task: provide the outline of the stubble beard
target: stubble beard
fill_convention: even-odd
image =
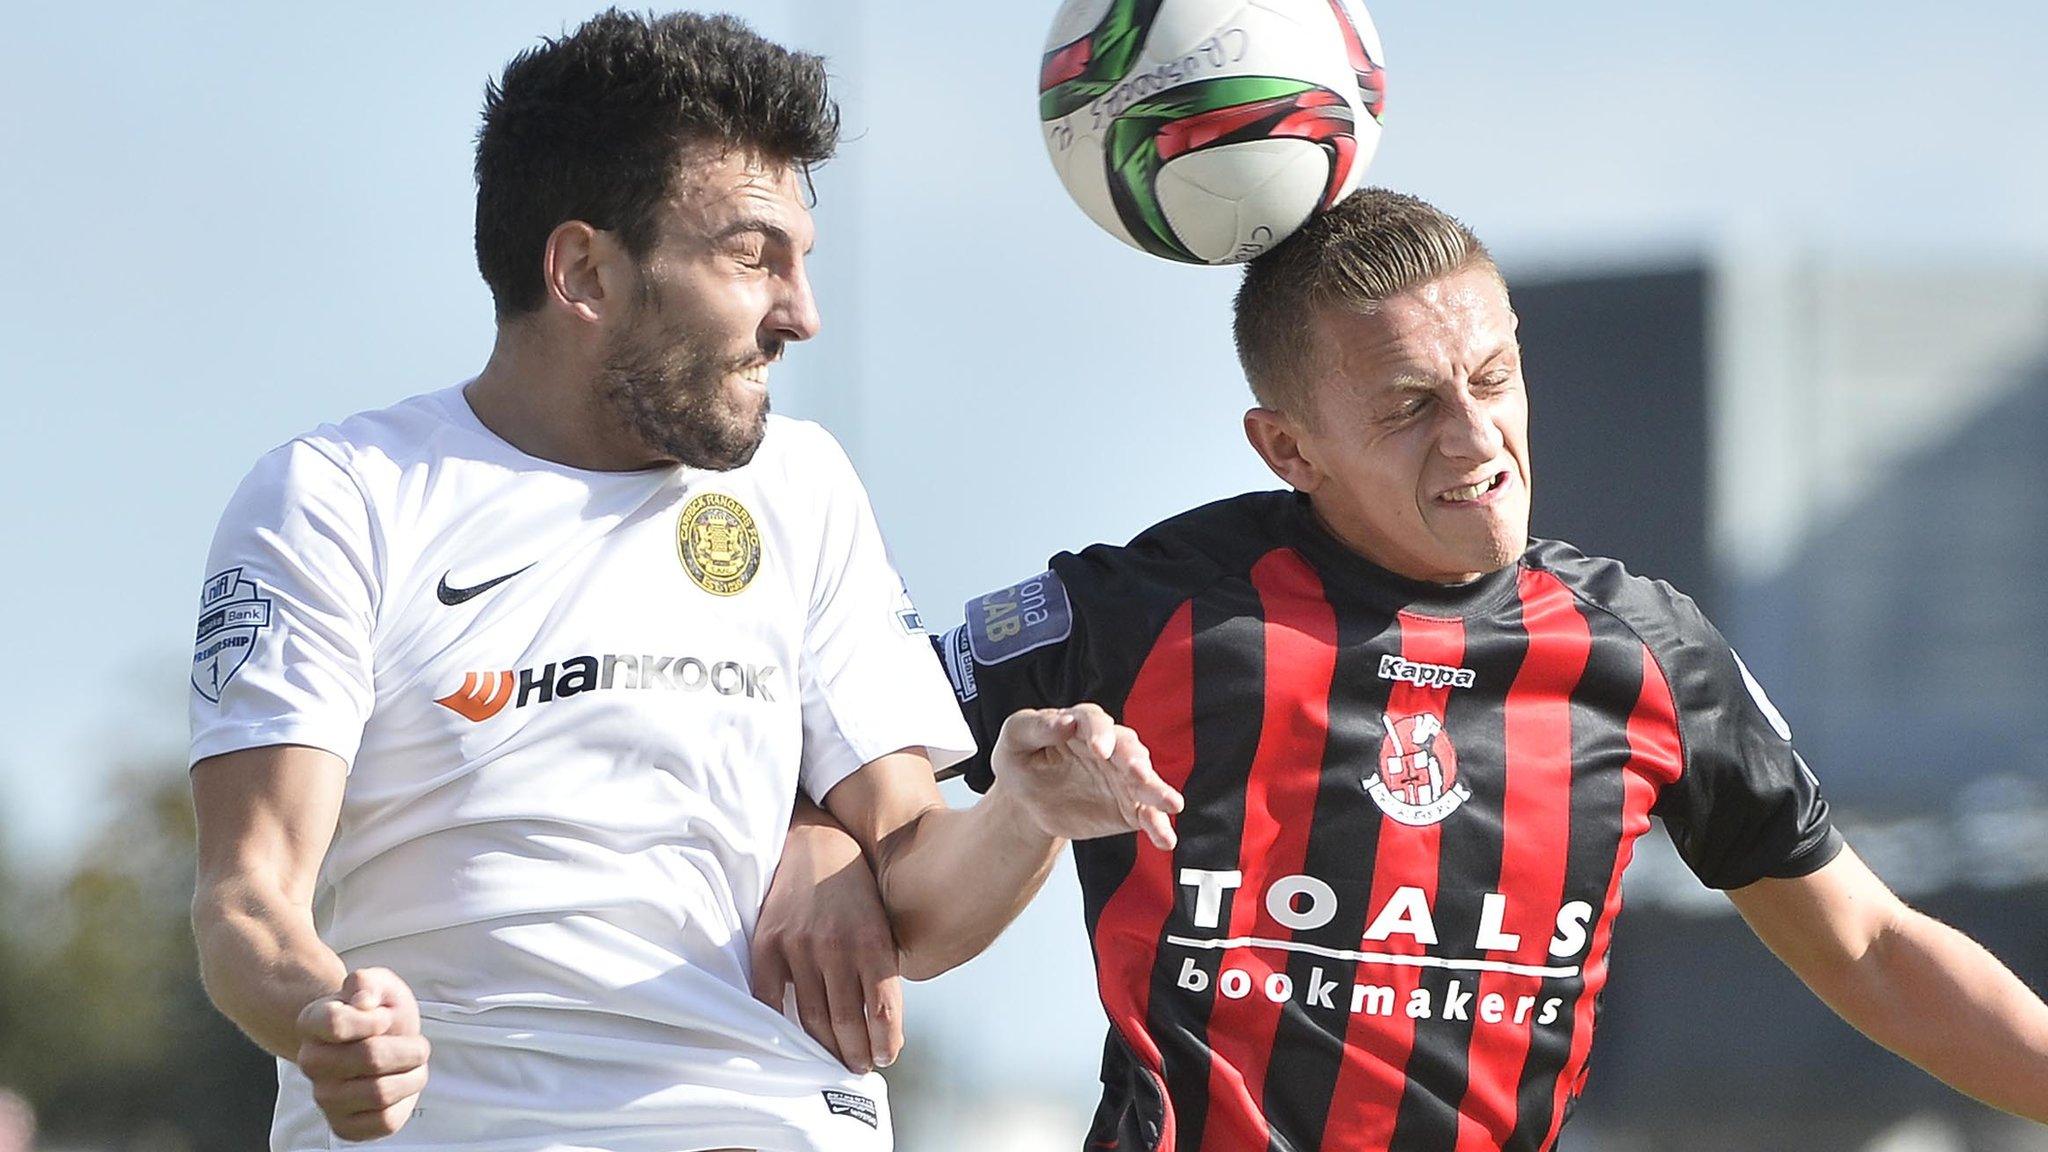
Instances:
[[[1480,548],[1484,555],[1483,573],[1491,573],[1518,563],[1528,549],[1530,540],[1525,513],[1519,524],[1508,520],[1488,530],[1486,539]]]
[[[732,393],[727,384],[733,376],[775,358],[780,349],[757,349],[736,357],[711,346],[704,337],[682,330],[663,330],[652,316],[619,337],[608,351],[601,371],[600,392],[629,433],[660,458],[695,468],[727,472],[751,461],[764,437],[771,404],[765,394],[750,407]]]

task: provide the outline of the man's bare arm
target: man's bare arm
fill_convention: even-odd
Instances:
[[[341,759],[323,750],[287,745],[248,749],[205,759],[191,771],[199,841],[193,919],[204,985],[217,1007],[267,1051],[298,1063],[331,1129],[343,1139],[364,1140],[392,1134],[405,1124],[427,1079],[429,1050],[411,991],[398,976],[382,968],[347,972],[343,961],[316,936],[311,913],[314,885],[338,817],[346,773]]]
[[[893,1064],[903,1045],[903,1006],[898,949],[872,873],[859,843],[806,797],[799,794],[783,850],[751,942],[753,988],[756,998],[781,1012],[786,988],[794,990],[799,1018],[807,1032],[851,1070],[861,1073]]]
[[[1763,880],[1728,894],[1756,934],[1826,1003],[1861,1032],[1960,1091],[2003,1110],[2048,1124],[2048,1006],[1979,943],[1905,905],[1847,848],[1833,862],[1804,878]]]
[[[271,1054],[295,1060],[300,1043],[296,1021],[308,1003],[339,990],[347,973],[343,962],[316,935],[311,914],[314,884],[339,814],[346,773],[344,763],[332,753],[302,746],[285,745],[247,749],[206,759],[194,766],[191,775],[198,829],[198,870],[193,907],[193,924],[205,987],[219,1009]]]
[[[1160,847],[1172,847],[1171,814],[1180,811],[1182,798],[1155,775],[1142,743],[1092,704],[1068,709],[1019,712],[1006,722],[991,756],[997,766],[995,786],[972,808],[954,811],[943,803],[922,749],[884,755],[841,783],[825,798],[827,807],[869,854],[902,956],[903,975],[924,980],[960,964],[985,949],[1037,893],[1066,841],[1141,830]]]

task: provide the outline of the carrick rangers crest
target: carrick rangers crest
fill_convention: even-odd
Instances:
[[[721,596],[734,595],[746,588],[758,571],[762,556],[761,538],[750,512],[734,498],[719,493],[705,493],[691,500],[682,511],[677,528],[678,553],[688,575],[704,591]]]
[[[1438,717],[1429,712],[1411,716],[1382,715],[1384,737],[1379,758],[1379,772],[1363,781],[1368,792],[1386,815],[1403,824],[1417,827],[1437,824],[1472,796],[1469,786],[1457,780],[1455,751]]]

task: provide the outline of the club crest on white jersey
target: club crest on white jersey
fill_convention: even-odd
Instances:
[[[737,499],[721,493],[704,493],[692,499],[678,516],[677,543],[680,561],[693,582],[706,592],[720,596],[733,596],[744,590],[758,573],[762,555],[761,537],[751,513]]]

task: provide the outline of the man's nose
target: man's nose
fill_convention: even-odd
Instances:
[[[805,268],[799,262],[782,281],[780,294],[767,321],[777,336],[790,342],[813,338],[821,328],[821,321],[814,293]]]
[[[1486,461],[1496,456],[1504,445],[1504,437],[1489,406],[1467,396],[1456,403],[1444,405],[1440,410],[1442,424],[1439,436],[1439,447],[1444,454],[1453,458]]]

